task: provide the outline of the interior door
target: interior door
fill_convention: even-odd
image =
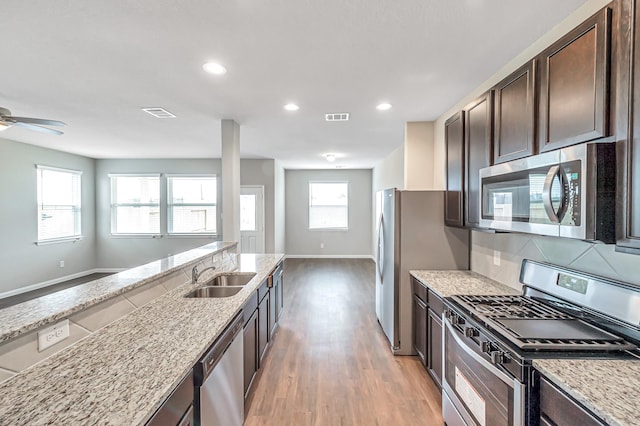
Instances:
[[[240,235],[241,239],[240,246],[242,253],[265,253],[264,209],[264,187],[260,186],[241,186],[240,197]]]

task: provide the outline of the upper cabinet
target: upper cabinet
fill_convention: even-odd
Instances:
[[[539,70],[538,145],[541,152],[547,151],[608,136],[609,126],[609,78],[611,19],[611,9],[606,7],[545,50],[538,57]]]
[[[493,148],[494,152],[494,163],[500,163],[532,155],[535,151],[535,69],[536,61],[532,60],[514,72],[494,87],[495,99]]]
[[[616,224],[617,250],[640,254],[640,32],[637,27],[640,23],[640,0],[617,0],[616,4],[620,11],[620,18],[617,25],[616,33],[619,37],[617,45],[617,96],[616,109],[617,171]]]
[[[460,227],[464,226],[463,211],[464,165],[464,116],[461,111],[448,119],[445,123],[446,172],[445,213],[445,225],[454,226]]]
[[[479,173],[480,169],[491,165],[492,153],[493,121],[492,109],[493,105],[492,92],[489,91],[465,107],[464,112],[465,119],[464,126],[464,156],[465,160],[464,193],[464,224],[468,227],[478,227],[480,218],[480,184]]]

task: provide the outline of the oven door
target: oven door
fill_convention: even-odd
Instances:
[[[524,392],[525,386],[516,379],[502,371],[477,352],[477,343],[454,327],[447,317],[443,315],[443,418],[447,425],[499,426],[503,425],[520,426],[524,425]]]

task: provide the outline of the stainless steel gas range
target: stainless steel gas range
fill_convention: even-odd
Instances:
[[[640,289],[627,284],[553,265],[524,260],[519,281],[524,285],[522,296],[454,296],[444,299],[447,306],[443,315],[443,417],[448,426],[471,425],[491,426],[506,425],[537,425],[538,391],[531,364],[534,358],[598,357],[603,358],[640,358]]]

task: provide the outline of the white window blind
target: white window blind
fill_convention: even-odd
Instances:
[[[309,182],[309,229],[348,229],[348,182]]]
[[[37,165],[37,191],[38,213],[38,241],[81,237],[81,178],[82,172],[71,170],[53,168]]]
[[[111,186],[111,234],[160,234],[160,175],[122,175],[110,174]]]
[[[216,217],[217,183],[215,175],[203,176],[183,176],[167,176],[168,206],[168,234],[215,234],[217,230]]]

